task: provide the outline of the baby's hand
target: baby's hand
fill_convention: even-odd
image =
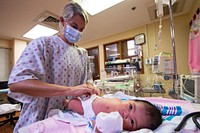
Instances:
[[[69,100],[65,98],[64,98],[62,102],[62,105],[66,108],[64,109],[68,108],[68,106]]]

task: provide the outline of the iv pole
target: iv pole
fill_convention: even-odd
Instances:
[[[179,91],[178,87],[179,83],[178,79],[177,68],[176,53],[175,43],[175,39],[174,36],[175,38],[174,31],[174,23],[172,9],[172,0],[169,0],[169,4],[170,20],[170,28],[172,43],[173,57],[174,71],[173,82],[173,86],[172,90],[170,90],[169,94],[173,95],[175,99],[179,99]]]

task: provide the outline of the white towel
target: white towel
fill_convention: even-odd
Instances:
[[[0,115],[14,112],[15,111],[20,111],[21,109],[21,105],[19,104],[1,104],[0,107]]]

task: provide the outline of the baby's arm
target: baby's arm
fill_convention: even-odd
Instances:
[[[71,110],[72,110],[77,113],[81,115],[83,115],[84,114],[82,105],[80,100],[76,98],[70,100],[64,99],[63,101],[63,105],[64,105],[66,109]]]

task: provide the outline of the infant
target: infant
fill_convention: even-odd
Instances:
[[[85,117],[89,119],[94,119],[100,112],[109,113],[118,111],[121,116],[123,120],[123,129],[129,131],[133,131],[138,130],[142,128],[147,128],[153,130],[157,128],[161,123],[162,125],[162,119],[160,110],[155,107],[154,105],[147,101],[143,100],[121,100],[118,98],[104,98],[94,95],[93,95],[89,98],[85,100],[81,100],[80,98],[76,98],[69,100],[64,100],[63,102],[65,106],[68,110],[72,110]]]

